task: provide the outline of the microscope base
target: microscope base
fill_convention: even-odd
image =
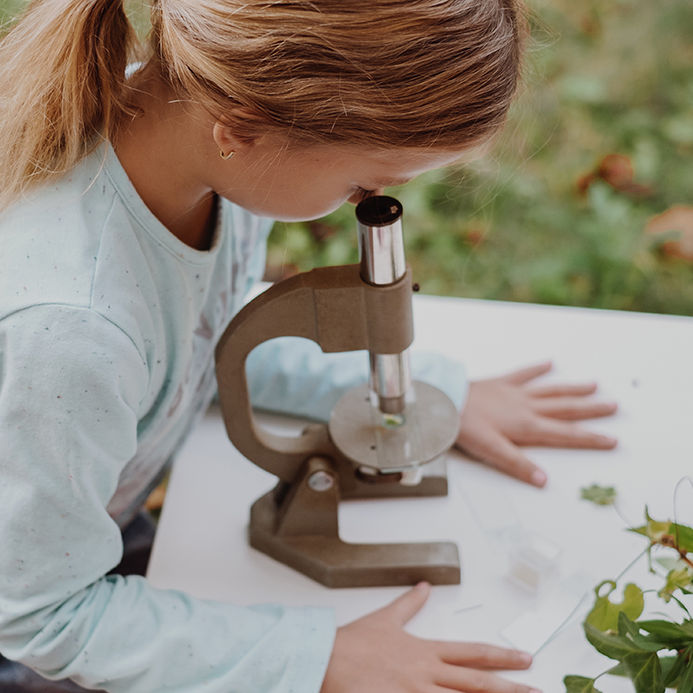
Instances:
[[[250,545],[328,587],[404,586],[427,580],[430,584],[460,584],[460,567],[457,546],[450,542],[382,544],[352,544],[344,542],[339,538],[337,516],[339,493],[336,474],[329,461],[324,458],[312,458],[306,463],[305,472],[298,481],[291,485],[281,484],[257,500],[252,506],[249,529]]]

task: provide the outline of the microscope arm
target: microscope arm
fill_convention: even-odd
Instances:
[[[233,319],[222,336],[216,349],[216,369],[221,409],[229,438],[241,453],[285,482],[293,481],[307,456],[319,454],[333,457],[338,454],[324,425],[311,426],[301,437],[278,436],[263,429],[255,422],[249,397],[245,368],[245,360],[254,347],[269,339],[285,336],[303,337],[316,342],[324,352],[366,350],[381,354],[397,354],[408,348],[413,339],[413,325],[411,308],[411,275],[409,270],[398,282],[385,286],[372,286],[361,279],[359,265],[320,268],[298,275],[274,285],[242,309]]]

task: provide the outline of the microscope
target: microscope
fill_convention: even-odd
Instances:
[[[338,507],[340,499],[447,495],[447,481],[444,456],[456,438],[460,418],[454,404],[441,391],[425,383],[410,380],[409,351],[413,334],[411,273],[405,262],[402,232],[402,204],[391,196],[368,197],[356,207],[360,262],[352,265],[318,268],[278,282],[245,306],[231,321],[216,348],[216,371],[222,415],[230,441],[246,458],[279,478],[277,486],[252,504],[248,532],[251,546],[329,587],[409,585],[425,580],[433,584],[456,584],[461,581],[457,546],[451,542],[405,543],[346,543],[339,538]],[[245,358],[258,344],[282,336],[304,337],[317,343],[325,353],[367,350],[370,364],[370,381],[343,394],[331,413],[328,424],[309,424],[299,436],[280,436],[265,429],[255,419],[249,398],[245,369]]]

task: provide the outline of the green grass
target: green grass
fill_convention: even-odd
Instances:
[[[667,257],[642,231],[649,218],[675,204],[693,204],[693,4],[688,0],[582,0],[531,0],[533,35],[523,87],[504,132],[486,158],[462,169],[430,172],[403,188],[391,190],[405,203],[407,252],[417,283],[428,293],[672,313],[693,314],[693,265]],[[346,206],[318,223],[277,224],[270,240],[269,261],[274,277],[319,265],[355,262],[357,251],[352,207]],[[617,191],[602,181],[592,186],[586,196],[579,193],[576,182],[612,152],[628,157],[635,169],[635,181],[650,190],[639,196]],[[0,21],[25,4],[18,0],[0,0]],[[144,26],[142,4],[131,2],[140,26]]]

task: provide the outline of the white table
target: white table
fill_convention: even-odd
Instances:
[[[472,378],[484,377],[550,358],[556,366],[548,379],[567,381],[598,380],[602,397],[620,401],[619,414],[586,425],[619,438],[620,446],[611,452],[532,449],[527,452],[550,474],[546,489],[536,490],[453,452],[449,459],[450,495],[446,498],[347,502],[340,505],[341,538],[350,541],[450,540],[458,542],[462,565],[462,585],[435,587],[426,608],[409,623],[409,632],[426,637],[478,640],[507,644],[500,632],[523,613],[543,610],[579,578],[592,585],[617,575],[644,546],[643,538],[624,532],[625,522],[612,507],[598,507],[579,498],[581,487],[594,482],[617,486],[620,512],[629,523],[641,523],[645,503],[653,516],[671,517],[674,485],[693,468],[693,322],[688,318],[419,296],[415,300],[416,348],[440,351],[463,359]],[[196,596],[245,604],[273,601],[296,605],[327,605],[335,607],[339,623],[348,622],[401,594],[402,588],[371,588],[330,590],[247,546],[245,535],[249,505],[276,482],[274,478],[242,458],[229,443],[217,410],[212,409],[193,433],[175,464],[148,572],[151,582],[159,587],[183,589]],[[592,600],[584,601],[566,627],[537,653],[532,670],[507,674],[508,678],[533,684],[547,693],[562,693],[564,674],[596,675],[611,664],[585,642],[580,623]],[[555,573],[535,595],[508,581],[506,550],[494,540],[493,527],[513,523],[563,547]],[[682,488],[679,494],[679,522],[693,522],[693,488]],[[598,684],[605,693],[633,691],[629,682],[606,676]],[[642,585],[649,582],[643,559],[625,575]]]

